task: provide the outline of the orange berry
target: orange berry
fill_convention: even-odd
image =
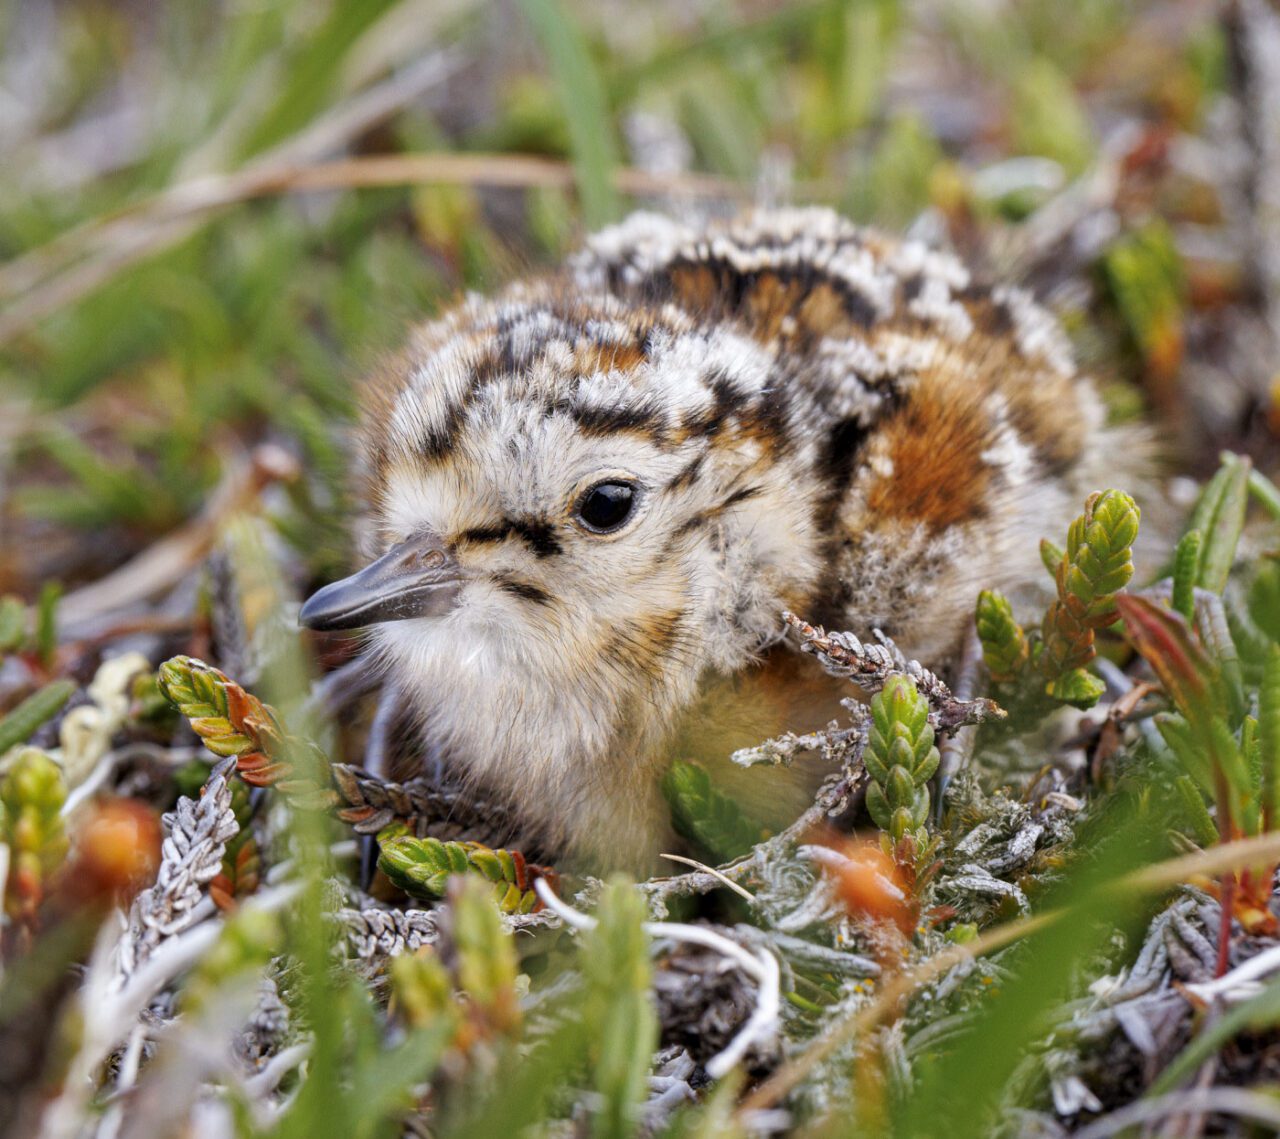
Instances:
[[[132,893],[148,883],[159,866],[162,835],[159,819],[153,809],[135,800],[113,799],[98,804],[92,817],[79,827],[76,854],[70,873],[72,890],[83,895]]]
[[[855,839],[831,845],[840,858],[827,866],[833,879],[836,895],[852,915],[862,915],[877,920],[891,921],[907,935],[914,927],[916,918],[915,903],[894,860],[874,841]]]

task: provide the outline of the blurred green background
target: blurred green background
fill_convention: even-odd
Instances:
[[[1181,460],[1192,464],[1225,442],[1249,450],[1268,442],[1265,366],[1188,415],[1188,360],[1247,292],[1248,264],[1225,227],[1224,189],[1194,146],[1211,146],[1226,83],[1227,42],[1212,4],[1029,0],[906,4],[877,0],[785,4],[726,0],[585,3],[572,0],[227,0],[12,2],[0,24],[0,589],[30,593],[50,577],[72,585],[99,577],[197,513],[236,455],[266,441],[283,444],[306,474],[287,483],[276,521],[312,579],[338,570],[349,556],[347,440],[355,378],[416,321],[459,295],[558,259],[582,234],[638,205],[718,213],[749,201],[825,202],[861,220],[951,242],[979,265],[1025,278],[1065,316],[1121,415],[1155,410],[1181,430]],[[1061,236],[1046,226],[1085,197]]]

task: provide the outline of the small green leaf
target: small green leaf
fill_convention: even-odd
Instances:
[[[1052,698],[1083,710],[1094,706],[1105,692],[1105,684],[1097,677],[1082,668],[1076,668],[1063,673],[1046,685],[1046,691]]]
[[[677,833],[695,843],[718,862],[728,861],[743,855],[768,834],[758,822],[749,818],[734,800],[714,787],[706,770],[696,763],[677,761],[671,765],[663,780],[662,789],[672,812],[672,820]]]
[[[1247,594],[1247,613],[1258,633],[1271,642],[1280,643],[1280,559],[1267,561],[1257,568]]]
[[[1177,777],[1174,784],[1177,795],[1184,807],[1187,821],[1191,829],[1191,837],[1202,847],[1206,848],[1215,844],[1219,838],[1217,828],[1209,811],[1202,793],[1191,776],[1184,774]]]
[[[1059,567],[1065,558],[1065,552],[1048,538],[1040,540],[1039,550],[1042,562],[1050,575],[1056,579]]]
[[[1155,724],[1161,736],[1185,771],[1191,775],[1205,794],[1212,795],[1216,792],[1207,754],[1196,740],[1187,721],[1181,715],[1163,714],[1155,717]]]
[[[1267,830],[1275,829],[1280,819],[1280,644],[1272,647],[1266,661],[1258,695],[1258,716],[1257,739],[1259,768],[1263,789],[1264,825]]]
[[[1194,617],[1194,593],[1201,554],[1202,536],[1200,530],[1192,529],[1185,534],[1176,547],[1174,556],[1172,608],[1190,622]]]
[[[0,653],[15,652],[23,646],[27,637],[27,609],[19,597],[7,595],[0,599]]]
[[[54,681],[27,698],[0,721],[0,757],[12,747],[27,742],[38,728],[58,713],[76,690],[75,682],[65,679]]]
[[[1197,567],[1196,584],[1220,595],[1225,588],[1244,523],[1248,499],[1249,479],[1252,467],[1248,459],[1226,452],[1220,468],[1203,490],[1192,515],[1189,529],[1201,531],[1203,542]]]
[[[57,634],[56,615],[57,605],[62,593],[61,586],[55,582],[46,582],[42,588],[37,602],[36,615],[35,644],[37,654],[42,664],[47,668],[51,668],[56,656],[58,639]]]
[[[446,897],[449,880],[456,876],[474,876],[489,884],[491,898],[504,913],[529,913],[537,904],[536,894],[528,887],[522,860],[510,851],[493,849],[474,842],[444,841],[432,837],[418,838],[409,835],[403,825],[394,825],[379,832],[379,867],[391,882],[410,896],[430,900]]]
[[[1249,472],[1248,488],[1253,497],[1274,518],[1280,521],[1280,488],[1258,470],[1254,469]]]
[[[1026,664],[1029,654],[1029,645],[1024,631],[1014,619],[1011,606],[1007,599],[998,592],[986,590],[979,594],[976,615],[976,623],[984,660],[993,681],[1006,682],[1014,680]]]
[[[881,830],[889,832],[892,824],[893,810],[880,783],[872,782],[868,785],[865,800],[868,812],[872,819]]]
[[[1222,597],[1202,593],[1195,606],[1197,619],[1196,626],[1203,644],[1216,668],[1219,696],[1227,701],[1224,714],[1229,724],[1238,725],[1244,714],[1246,704],[1242,664],[1229,625]]]
[[[1239,749],[1248,776],[1248,793],[1244,796],[1241,821],[1245,835],[1259,835],[1263,830],[1264,801],[1268,791],[1264,785],[1260,742],[1257,735],[1258,723],[1253,716],[1245,716],[1241,725]]]

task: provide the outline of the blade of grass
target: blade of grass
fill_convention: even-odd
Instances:
[[[274,99],[261,114],[255,127],[247,136],[241,149],[245,157],[259,152],[300,130],[319,113],[339,80],[345,58],[362,33],[394,4],[397,0],[350,0],[334,7],[318,29],[306,39],[289,62],[284,80],[278,87]]]
[[[1248,489],[1253,496],[1273,518],[1280,520],[1280,488],[1258,470],[1254,469],[1249,472]]]
[[[1248,459],[1224,452],[1221,467],[1204,489],[1194,511],[1188,529],[1200,531],[1203,537],[1198,567],[1197,584],[1215,593],[1222,593],[1233,563],[1236,549],[1244,524],[1251,464]]]
[[[57,714],[75,692],[75,682],[62,678],[52,682],[30,696],[0,720],[0,755],[28,739],[43,724]]]
[[[521,0],[521,8],[544,53],[565,115],[585,221],[593,229],[615,220],[619,212],[619,202],[612,183],[612,172],[618,164],[616,144],[613,136],[606,93],[581,31],[557,0]]]

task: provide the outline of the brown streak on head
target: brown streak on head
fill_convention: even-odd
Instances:
[[[541,605],[549,605],[553,602],[551,595],[537,585],[503,574],[493,576],[494,581],[500,589],[524,600]]]
[[[629,675],[641,674],[652,682],[659,682],[664,675],[666,658],[676,648],[685,614],[679,609],[629,619],[619,622],[606,650]]]
[[[468,528],[457,535],[456,543],[460,545],[469,544],[495,544],[503,542],[514,533],[510,523],[505,521],[489,526]]]
[[[850,329],[844,301],[839,292],[827,281],[814,286],[805,296],[796,313],[798,323],[805,332],[816,337],[850,334]]]
[[[670,272],[669,283],[672,302],[692,312],[702,312],[714,306],[720,299],[720,288],[715,272],[707,264],[690,263],[674,267]]]
[[[1047,474],[1060,477],[1080,461],[1088,443],[1089,427],[1081,413],[1079,377],[1066,376],[1045,367],[1041,361],[1023,356],[1008,331],[1008,307],[996,304],[987,297],[968,298],[966,306],[975,323],[970,354],[981,362],[990,384],[998,380],[998,389],[1006,401],[1010,423],[1028,445]]]
[[[833,277],[826,276],[821,268],[811,265],[798,269],[787,264],[744,271],[728,261],[712,259],[706,262],[678,262],[652,279],[651,286],[688,311],[719,319],[737,319],[759,344],[783,347],[827,337],[858,335],[875,322],[875,314],[867,300]]]
[[[607,343],[601,344],[584,340],[575,344],[571,366],[576,374],[587,376],[602,372],[606,373],[615,372],[632,373],[647,361],[642,345],[638,343],[622,344]]]
[[[742,311],[753,336],[762,343],[772,342],[780,333],[782,325],[787,316],[793,313],[804,294],[803,282],[796,278],[786,279],[775,273],[761,273],[744,292]]]
[[[1005,386],[1011,424],[1031,448],[1047,473],[1060,477],[1081,461],[1088,441],[1088,426],[1080,411],[1079,381],[1054,374],[1044,374],[1032,371]]]
[[[991,417],[983,406],[983,391],[948,378],[944,370],[925,373],[903,406],[879,427],[879,444],[892,464],[892,473],[875,480],[867,493],[868,512],[878,521],[888,519],[923,523],[933,532],[984,517],[989,506],[992,472],[981,456],[993,441]]]

